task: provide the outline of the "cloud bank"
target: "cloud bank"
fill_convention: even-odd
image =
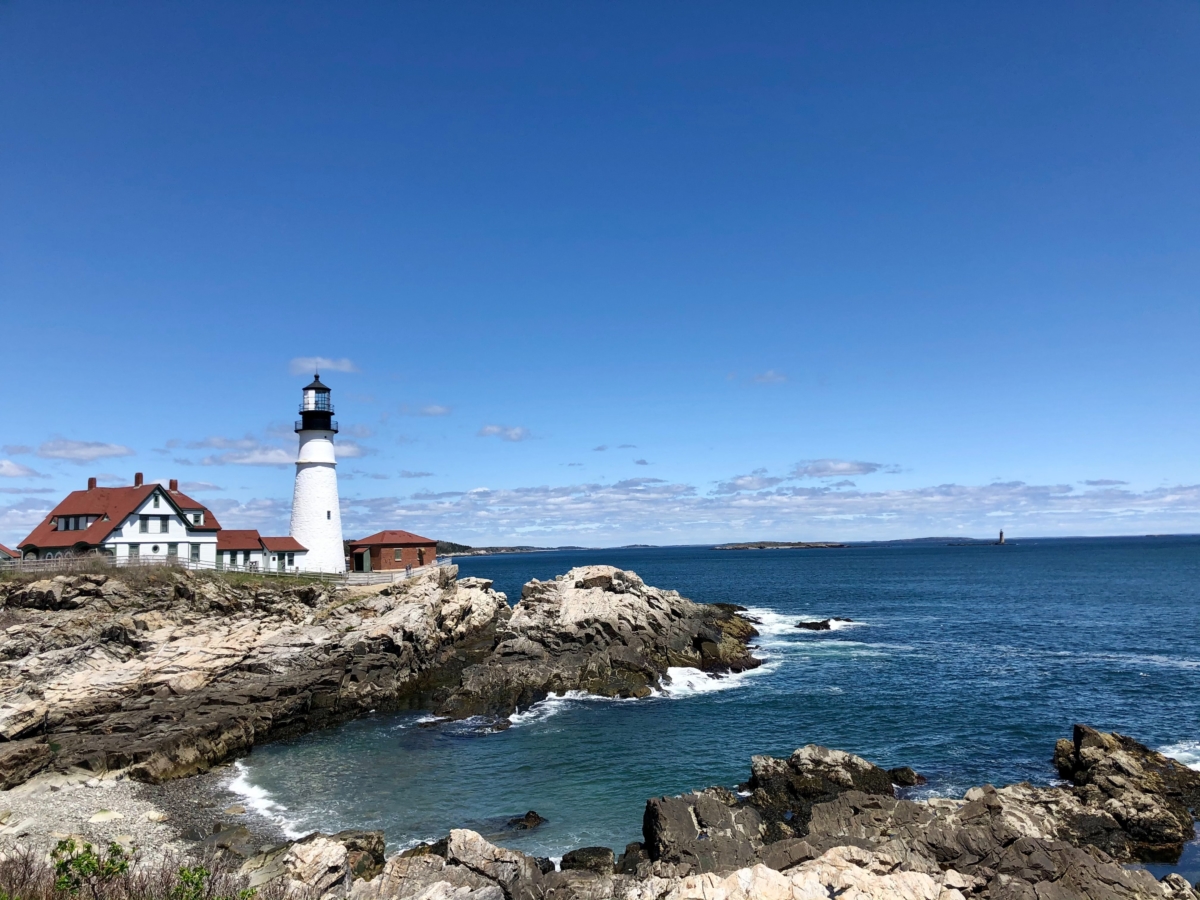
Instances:
[[[297,357],[292,359],[289,364],[289,374],[294,375],[305,375],[325,371],[353,373],[359,371],[358,367],[348,358],[335,359],[316,356],[314,357]]]

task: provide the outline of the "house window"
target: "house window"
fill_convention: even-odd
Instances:
[[[178,558],[178,543],[169,543],[167,546],[167,556],[170,558]]]
[[[193,523],[197,525],[201,524],[201,513],[195,513],[192,515]]]
[[[394,551],[394,561],[402,561],[402,549],[396,548]]]
[[[150,517],[147,515],[139,515],[139,533],[149,533],[149,521]]]
[[[169,533],[169,524],[170,516],[159,516],[159,529],[160,533]]]
[[[327,510],[327,520],[331,520],[331,511]]]
[[[153,503],[152,501],[153,508],[159,508],[160,504],[160,497],[156,492],[153,496]]]
[[[294,566],[294,556],[295,556],[294,552],[287,552],[287,566]]]
[[[196,543],[192,543],[190,546],[190,560],[193,562],[200,562],[200,545]]]
[[[128,558],[131,560],[137,560],[140,556],[140,545],[136,544],[130,544],[128,550]]]

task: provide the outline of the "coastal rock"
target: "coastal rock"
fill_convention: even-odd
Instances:
[[[804,621],[797,623],[795,628],[814,631],[828,631],[833,629],[835,623],[839,622],[850,623],[854,620],[846,618],[833,617],[822,620]]]
[[[530,830],[538,827],[547,821],[544,817],[540,816],[536,811],[531,810],[522,816],[509,819],[506,824],[510,828],[517,830]]]
[[[648,586],[635,574],[606,565],[575,568],[552,581],[531,581],[523,587],[522,598],[499,633],[491,656],[464,671],[461,684],[438,709],[439,714],[460,718],[475,715],[508,716],[551,695],[576,690],[607,697],[646,697],[659,685],[669,666],[691,667],[711,672],[743,671],[760,665],[745,645],[756,633],[749,622],[737,615],[736,607],[720,604],[698,605],[675,592]]]
[[[927,780],[924,776],[920,775],[911,768],[906,766],[896,767],[887,770],[893,784],[900,787],[911,787],[926,784]]]
[[[510,615],[506,599],[476,578],[457,583],[455,567],[439,567],[388,587],[333,590],[319,584],[290,587],[236,585],[213,573],[135,573],[146,581],[135,590],[114,577],[64,575],[49,581],[0,585],[0,604],[20,618],[17,642],[7,635],[0,658],[0,787],[11,788],[46,768],[61,771],[80,766],[94,773],[125,769],[136,779],[155,783],[203,771],[264,741],[336,724],[372,710],[429,708],[456,685],[462,670],[491,651],[496,628]]]
[[[615,868],[615,855],[611,848],[605,847],[584,847],[567,852],[562,858],[560,867],[562,871],[579,870],[590,871],[600,875],[613,875]]]

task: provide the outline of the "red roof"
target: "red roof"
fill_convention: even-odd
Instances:
[[[307,548],[300,544],[295,538],[288,536],[281,536],[279,537],[265,537],[261,538],[262,544],[266,550],[273,552],[291,552],[295,551],[306,552]]]
[[[173,492],[155,482],[136,487],[96,488],[71,492],[50,513],[17,547],[22,548],[29,546],[40,548],[67,548],[82,544],[95,546],[104,542],[113,530],[121,526],[126,518],[137,510],[154,491],[159,491],[178,512],[191,511],[203,511],[204,524],[199,526],[189,525],[189,529],[197,531],[217,531],[221,528],[214,515],[202,504],[177,491]],[[55,519],[60,516],[96,516],[97,520],[87,529],[71,531],[58,531],[53,527]]]
[[[262,550],[262,540],[257,530],[238,530],[222,529],[217,536],[217,550]]]
[[[19,558],[21,554],[17,551],[9,548],[4,545],[0,544],[0,557]]]
[[[436,545],[436,540],[424,537],[402,530],[385,530],[356,541],[351,541],[350,546],[355,547],[369,545],[398,546],[413,545]]]

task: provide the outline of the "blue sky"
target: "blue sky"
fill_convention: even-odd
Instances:
[[[461,542],[607,545],[754,539],[892,538],[937,534],[1098,534],[1200,531],[1200,255],[1200,8],[1193,3],[660,3],[96,4],[16,1],[0,5],[0,370],[8,403],[0,431],[0,542],[18,542],[57,498],[95,474],[112,483],[179,477],[228,524],[286,533],[295,440],[290,428],[311,358],[322,358],[342,427],[341,485],[348,536],[395,526]]]

